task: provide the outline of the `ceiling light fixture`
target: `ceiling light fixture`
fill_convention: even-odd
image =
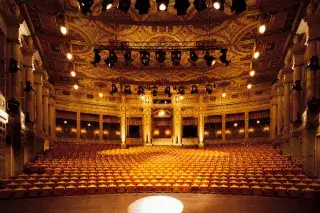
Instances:
[[[187,13],[187,11],[190,6],[190,4],[189,0],[175,0],[174,8],[177,10],[177,15],[179,16],[188,14]]]
[[[81,9],[82,14],[87,15],[87,14],[92,12],[91,7],[94,3],[94,0],[78,0],[80,11]]]
[[[131,55],[131,50],[127,50],[124,55],[125,62],[125,66],[128,66],[132,61],[133,63],[133,59]]]
[[[75,71],[71,71],[70,74],[73,78],[74,77],[76,76],[76,72]]]
[[[265,24],[261,24],[263,25],[260,25],[259,29],[259,33],[262,34],[264,34],[267,28]]]
[[[228,49],[221,49],[220,52],[221,53],[220,60],[222,64],[223,62],[226,66],[227,67],[231,62],[231,60],[227,60],[227,55]]]
[[[146,51],[147,50],[144,50],[140,51],[140,58],[141,66],[147,66],[149,65],[150,57],[150,52]]]
[[[258,51],[256,51],[253,56],[255,58],[253,59],[258,59],[260,56],[260,52]]]
[[[78,90],[79,88],[80,87],[76,84],[74,84],[73,87],[75,90]]]
[[[172,65],[175,66],[180,66],[181,56],[181,51],[176,50],[172,52],[171,53],[171,57]]]
[[[255,71],[253,70],[251,70],[249,74],[252,78],[255,74]]]
[[[169,1],[170,0],[156,0],[156,2],[158,5],[158,10],[162,11],[166,11],[168,7]]]
[[[126,13],[127,13],[131,5],[131,0],[120,0],[118,7],[118,9]]]
[[[102,6],[102,10],[103,12],[112,8],[114,1],[115,0],[102,0],[101,4]]]
[[[214,0],[213,7],[217,10],[224,11],[224,8],[225,0]]]
[[[60,32],[64,35],[68,34],[67,33],[67,28],[65,26],[61,26],[60,28]]]
[[[67,57],[68,60],[72,60],[73,56],[71,53],[67,53],[66,57]]]
[[[150,6],[150,0],[136,0],[135,6],[135,10],[136,8],[139,12],[139,15],[148,14],[148,13]]]
[[[100,99],[101,98],[103,97],[103,93],[100,92],[99,95]]]
[[[247,89],[251,89],[252,88],[252,84],[250,82],[247,86]]]
[[[168,94],[169,99],[172,95],[170,86],[166,86],[164,92],[167,96]]]
[[[207,66],[213,66],[216,62],[215,56],[214,58],[212,55],[211,56],[209,50],[207,50],[205,56],[204,55],[204,59],[206,62]]]
[[[194,51],[196,50],[190,50],[190,58],[187,60],[194,66],[195,66],[197,61],[199,58],[196,52]]]
[[[103,61],[107,64],[107,66],[111,67],[115,67],[116,64],[118,60],[118,58],[115,53],[114,50],[109,50],[109,57]]]
[[[224,98],[226,97],[226,93],[224,91],[222,94],[223,99]]]
[[[91,64],[95,66],[96,68],[96,64],[100,63],[101,59],[100,53],[100,49],[94,49],[94,59],[95,60],[91,61]]]
[[[206,1],[207,0],[194,0],[194,6],[199,13],[206,9],[208,7]]]

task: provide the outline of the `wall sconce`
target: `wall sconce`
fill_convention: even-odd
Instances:
[[[110,133],[106,130],[104,130],[103,133],[104,135],[108,135]]]
[[[166,130],[165,133],[165,135],[170,135],[171,133],[171,131],[170,130]]]
[[[249,132],[254,132],[254,129],[253,128],[249,128]]]
[[[204,135],[208,135],[210,133],[208,131],[204,131]]]
[[[226,133],[227,134],[231,134],[231,131],[230,130],[226,130],[225,134]]]
[[[220,129],[218,132],[217,130],[217,135],[221,135],[222,133],[222,131]]]
[[[241,134],[245,133],[244,132],[244,129],[240,129],[239,132]]]
[[[120,131],[118,131],[117,130],[116,135],[120,135]]]
[[[72,133],[76,133],[77,131],[77,129],[73,128],[71,130]]]
[[[263,130],[265,131],[269,131],[270,127],[269,129],[269,126],[266,126],[266,128],[265,126]]]
[[[99,130],[97,130],[93,133],[96,135],[99,135]]]
[[[154,133],[154,135],[159,135],[159,130],[155,130]]]
[[[87,130],[86,129],[82,129],[81,132],[81,133],[86,134],[87,132]]]
[[[62,130],[62,128],[61,127],[57,127],[56,130],[57,132],[61,132]]]

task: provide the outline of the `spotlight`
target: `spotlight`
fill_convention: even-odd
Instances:
[[[157,52],[156,50],[156,59],[158,63],[163,64],[165,61],[166,57],[166,53],[162,50],[158,50]]]
[[[26,84],[24,91],[27,92],[34,91],[34,87],[33,89],[32,85],[30,81],[26,81],[25,86]]]
[[[103,93],[100,92],[99,95],[100,99],[101,98],[103,97]]]
[[[246,6],[247,8],[246,1],[247,0],[232,0],[232,2],[231,11],[237,13],[235,14],[239,14],[245,11],[246,11]]]
[[[156,0],[156,2],[158,6],[158,10],[162,11],[166,11],[169,3],[169,0]]]
[[[187,60],[194,66],[195,66],[197,61],[199,58],[195,51],[196,50],[190,50],[190,58]]]
[[[207,49],[205,56],[204,55],[204,59],[206,62],[207,66],[212,66],[216,63],[215,56],[214,58],[211,54],[210,56],[210,53]]]
[[[145,51],[147,50],[143,50],[141,51],[140,52],[140,57],[141,65],[144,66],[148,66],[149,64],[150,56],[150,52]]]
[[[198,94],[198,89],[196,85],[192,85],[191,94]]]
[[[128,66],[132,61],[133,63],[133,58],[131,56],[131,50],[127,50],[124,55],[125,62],[125,66]]]
[[[259,28],[259,32],[260,34],[264,34],[267,28],[265,24],[262,24]]]
[[[185,95],[185,91],[183,86],[179,86],[177,94],[181,95],[181,96]]]
[[[94,59],[95,60],[91,61],[91,65],[92,63],[96,68],[96,64],[100,63],[101,59],[100,53],[100,49],[94,49]]]
[[[168,94],[169,99],[172,95],[170,86],[166,86],[164,92],[167,96]]]
[[[118,9],[126,13],[127,13],[131,5],[131,0],[120,0],[118,7]]]
[[[125,85],[124,92],[125,94],[129,95],[133,94],[132,93],[130,86],[131,85]]]
[[[139,12],[139,15],[148,14],[148,13],[150,6],[150,0],[136,0],[135,6],[135,10],[136,8]]]
[[[10,58],[9,63],[9,72],[11,73],[15,73],[19,71],[20,70],[21,70],[20,66],[18,64],[17,60],[13,58]]]
[[[68,60],[72,60],[73,56],[71,53],[67,53],[66,57],[67,57]]]
[[[297,80],[296,79],[295,84],[292,88],[292,90],[300,91],[304,90],[303,89],[301,85],[302,80],[301,82],[301,80]]]
[[[309,63],[308,64],[306,68],[312,70],[310,71],[315,71],[320,69],[319,64],[318,56],[312,56]]]
[[[151,92],[153,96],[157,96],[158,92],[158,87],[154,85],[151,89]]]
[[[78,90],[79,88],[80,87],[76,84],[74,84],[73,87],[75,90]]]
[[[102,0],[101,5],[102,3],[102,10],[103,12],[112,8],[114,1],[115,0]]]
[[[67,28],[65,26],[61,26],[60,28],[60,32],[64,35],[68,34],[67,33]]]
[[[115,53],[114,50],[109,50],[109,56],[108,58],[104,60],[106,64],[110,67],[115,67],[116,62],[117,64],[118,58]]]
[[[206,87],[206,91],[208,94],[212,94],[213,91],[212,86],[211,84],[207,84]]]
[[[112,84],[112,87],[110,91],[109,90],[110,95],[112,95],[118,92],[118,89],[115,84]]]
[[[71,71],[70,74],[73,78],[74,77],[76,76],[76,72],[75,71]]]
[[[213,7],[217,10],[224,11],[224,8],[225,0],[215,0],[213,4]]]
[[[194,6],[199,13],[206,9],[208,7],[206,3],[206,0],[194,0]]]
[[[176,50],[172,52],[171,53],[171,57],[172,65],[175,66],[180,66],[181,55],[181,51]]]
[[[187,10],[190,6],[189,0],[176,0],[174,6],[174,7],[177,11],[177,14],[178,16],[185,15],[187,14]]]
[[[145,90],[143,86],[139,86],[138,89],[137,94],[140,95],[144,95],[145,94]]]
[[[256,51],[253,56],[255,58],[253,59],[258,59],[260,56],[260,52],[258,51]]]
[[[251,70],[249,74],[252,78],[255,74],[255,71],[253,70]]]
[[[250,82],[247,86],[247,89],[251,89],[252,88],[252,84]]]
[[[222,64],[223,62],[226,66],[226,67],[232,62],[229,60],[227,60],[227,55],[228,49],[221,49],[220,52],[221,53],[220,60]]]
[[[91,7],[94,3],[94,0],[78,0],[79,6],[81,10],[82,14],[87,15],[87,14],[93,12],[91,11]]]

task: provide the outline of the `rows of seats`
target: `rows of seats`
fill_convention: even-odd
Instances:
[[[291,161],[289,156],[281,155],[279,151],[268,145],[225,145],[215,146],[202,150],[177,147],[135,147],[128,149],[120,149],[100,144],[75,144],[61,143],[48,152],[41,156],[34,162],[25,164],[26,170],[31,174],[23,174],[5,179],[1,183],[0,198],[51,196],[109,193],[163,192],[190,193],[214,193],[292,197],[299,197],[314,198],[320,193],[320,180],[312,180],[302,174],[301,163]]]

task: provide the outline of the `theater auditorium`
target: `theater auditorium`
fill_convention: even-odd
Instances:
[[[74,213],[210,213],[247,213],[251,212],[268,213],[311,213],[320,211],[320,19],[320,0],[40,0],[0,0],[0,213]]]

